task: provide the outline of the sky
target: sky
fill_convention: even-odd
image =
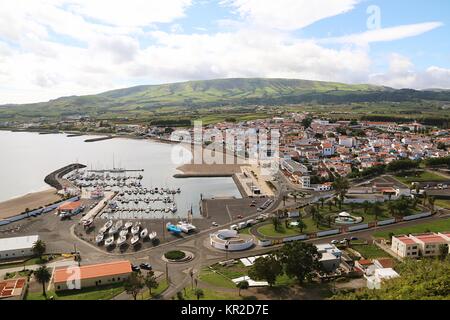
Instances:
[[[109,90],[137,85],[237,77],[287,78],[384,85],[397,88],[450,88],[450,1],[445,0],[212,0],[3,0],[0,9],[0,104],[48,101],[62,96],[94,94]]]

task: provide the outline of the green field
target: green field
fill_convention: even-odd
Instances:
[[[199,278],[200,280],[213,286],[221,287],[226,288],[236,288],[236,285],[228,278],[223,275],[213,271],[208,268],[206,268],[201,271]]]
[[[358,252],[366,259],[372,259],[377,258],[390,257],[390,255],[375,245],[352,245],[351,248]]]
[[[222,292],[215,290],[205,288],[201,290],[204,292],[204,297],[200,298],[200,300],[240,300],[243,298],[238,296],[238,292],[236,288],[236,294],[228,292]],[[195,290],[192,290],[190,287],[185,289],[185,291],[181,291],[185,300],[197,300],[197,298],[195,294]]]
[[[18,262],[4,263],[0,264],[0,269],[11,268],[21,267],[26,266],[43,264],[48,262],[48,255],[44,255],[43,258],[43,259],[37,257],[33,258],[31,258],[23,262]]]
[[[55,300],[109,300],[116,296],[124,291],[124,288],[122,284],[117,284],[115,285],[110,285],[94,288],[88,288],[75,291],[67,291],[57,292],[51,291],[47,292],[47,297],[53,296]],[[29,292],[26,297],[26,300],[45,300],[45,298],[42,294],[42,292]]]
[[[434,221],[420,224],[412,226],[400,228],[389,231],[382,231],[374,233],[374,237],[383,238],[389,239],[389,233],[393,233],[397,235],[404,234],[416,233],[433,232],[439,232],[450,231],[450,218],[445,219],[441,219]]]
[[[411,185],[414,182],[443,181],[445,181],[449,180],[439,175],[426,171],[421,171],[423,172],[411,173],[404,175],[395,175],[395,178],[407,185]]]
[[[169,283],[164,278],[159,284],[158,288],[154,289],[152,289],[152,293],[151,296],[149,290],[145,288],[143,294],[139,295],[138,298],[138,299],[142,300],[146,300],[157,297],[162,293],[169,287]]]
[[[445,200],[437,199],[435,202],[435,206],[438,206],[446,209],[450,209],[450,200]]]

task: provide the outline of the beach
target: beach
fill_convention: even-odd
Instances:
[[[27,208],[31,210],[36,209],[42,206],[45,206],[56,201],[62,198],[57,194],[55,189],[50,189],[38,192],[26,194],[26,195],[8,200],[0,203],[0,219],[3,219],[17,215],[24,212]]]

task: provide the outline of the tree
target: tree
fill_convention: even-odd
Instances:
[[[138,273],[133,272],[124,283],[124,287],[127,294],[129,294],[133,296],[134,300],[136,300],[139,293],[144,287],[144,283],[142,275]]]
[[[431,196],[429,197],[428,198],[428,202],[433,213],[434,211],[435,197]]]
[[[297,221],[298,225],[296,226],[300,229],[300,233],[303,233],[303,230],[306,229],[307,229],[307,225],[306,224],[302,219],[298,219]]]
[[[46,285],[51,279],[51,274],[49,270],[46,266],[42,266],[34,272],[34,275],[37,281],[41,284],[42,284],[43,294],[46,298],[47,297],[46,292]]]
[[[247,281],[242,281],[237,284],[237,287],[239,291],[239,296],[241,296],[241,290],[247,290],[249,287],[249,282]]]
[[[320,198],[319,201],[321,203],[321,207],[323,210],[325,199],[324,198]]]
[[[203,295],[205,295],[203,290],[199,288],[198,288],[196,289],[195,289],[194,293],[197,298],[197,300],[199,300],[205,296]]]
[[[33,253],[41,259],[42,259],[42,257],[46,251],[46,246],[45,242],[41,240],[37,240],[33,245],[32,249]]]
[[[306,129],[310,127],[312,123],[312,119],[311,117],[308,117],[304,118],[301,122],[302,126]]]
[[[332,186],[336,192],[337,195],[339,196],[340,200],[344,200],[345,197],[350,187],[349,181],[347,179],[340,176],[338,176],[332,184]]]
[[[401,276],[393,279],[385,280],[380,289],[376,290],[368,289],[364,289],[349,293],[344,293],[334,296],[333,299],[338,300],[432,300],[450,300],[450,259],[442,261],[438,259],[423,259],[418,261],[411,259],[407,259],[397,266],[396,270]]]
[[[376,202],[371,206],[370,211],[375,217],[375,221],[378,221],[378,218],[380,214],[382,209],[381,206],[379,202]]]
[[[447,256],[449,253],[449,248],[448,244],[441,244],[439,247],[439,256],[441,260],[444,260]]]
[[[321,269],[321,265],[319,261],[321,257],[321,255],[313,244],[302,242],[292,242],[284,245],[281,249],[276,252],[276,256],[283,266],[285,272],[288,276],[296,278],[299,283],[311,280],[315,272],[320,271]]]
[[[150,295],[152,295],[152,289],[157,289],[159,285],[157,281],[153,271],[149,271],[145,278],[144,279],[144,283],[145,285],[149,290]]]
[[[261,257],[255,260],[254,265],[250,268],[249,273],[250,278],[257,280],[266,280],[271,288],[275,284],[277,276],[281,275],[283,273],[283,269],[281,264],[274,256],[270,255],[266,257]]]
[[[371,206],[371,203],[370,202],[366,200],[367,201],[364,201],[362,205],[363,207],[364,212],[366,215]]]
[[[272,225],[273,223],[274,230],[278,232],[280,229],[281,225],[281,221],[279,217],[278,216],[274,216],[273,218],[272,216]]]

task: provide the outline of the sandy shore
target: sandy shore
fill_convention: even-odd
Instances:
[[[62,198],[56,193],[55,189],[49,189],[44,191],[32,193],[0,203],[0,219],[4,219],[24,212],[28,208],[31,210],[36,209],[40,207],[54,202]]]

